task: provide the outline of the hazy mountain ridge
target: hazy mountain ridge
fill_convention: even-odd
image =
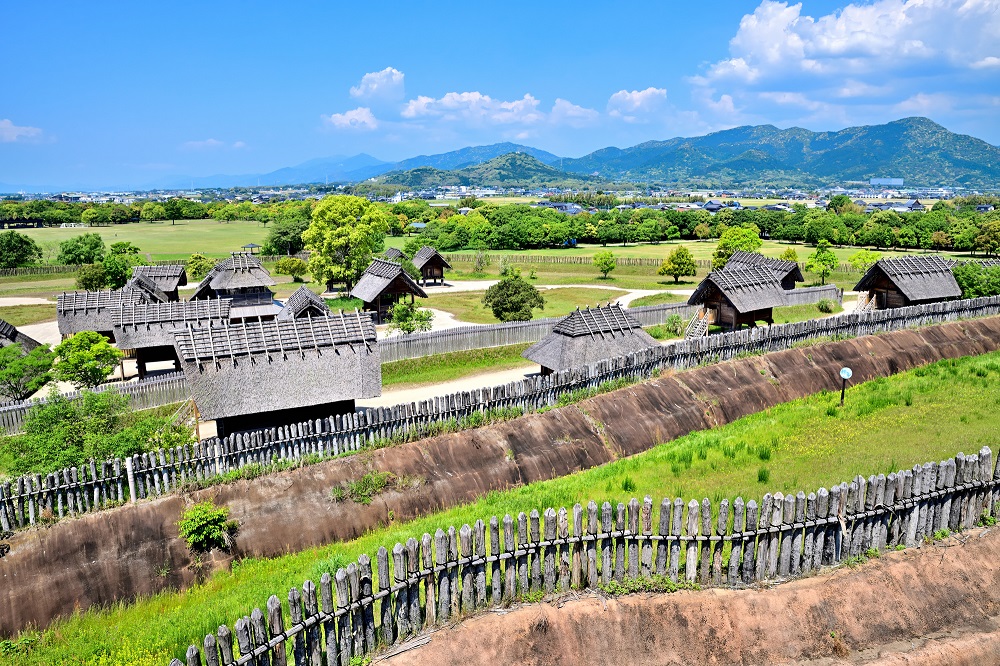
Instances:
[[[482,163],[460,169],[444,170],[431,167],[418,167],[414,169],[392,171],[379,177],[378,182],[414,189],[425,189],[445,185],[474,185],[490,187],[536,186],[557,184],[572,185],[588,183],[595,180],[588,176],[568,173],[555,168],[524,152],[511,152]]]

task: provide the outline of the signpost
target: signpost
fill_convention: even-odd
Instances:
[[[842,389],[841,393],[840,406],[843,407],[844,403],[846,388],[847,381],[852,377],[853,371],[848,367],[843,367],[839,373],[842,380]]]

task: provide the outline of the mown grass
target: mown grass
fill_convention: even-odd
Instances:
[[[773,313],[774,324],[778,324],[793,323],[830,316],[838,313],[843,312],[843,307],[833,299],[832,303],[833,307],[831,313],[825,313],[819,310],[816,304],[809,304],[774,308]]]
[[[355,539],[272,559],[244,559],[185,592],[165,592],[132,603],[78,613],[39,633],[26,632],[17,639],[25,642],[9,656],[10,664],[91,664],[105,666],[132,664],[165,664],[218,627],[263,606],[271,593],[284,598],[289,588],[353,561],[357,556],[436,529],[535,508],[560,507],[590,500],[620,502],[650,494],[657,508],[662,497],[710,498],[715,506],[723,497],[759,498],[765,492],[810,491],[864,474],[883,473],[995,444],[998,433],[997,410],[1000,405],[1000,352],[940,362],[889,378],[879,379],[848,389],[846,407],[838,408],[839,393],[829,391],[768,409],[725,426],[691,434],[630,458],[566,477],[485,494],[475,502],[403,523],[392,522]]]
[[[659,293],[634,299],[629,305],[633,307],[647,306],[674,303],[685,301],[686,297],[681,295],[668,293]]]
[[[621,290],[580,287],[561,287],[540,291],[545,300],[544,310],[533,310],[534,318],[562,317],[578,307],[596,306],[623,295]],[[483,291],[471,291],[446,294],[432,294],[426,299],[418,300],[422,306],[450,312],[459,320],[464,322],[485,324],[498,323],[491,311],[482,304]]]
[[[522,357],[521,353],[530,346],[530,343],[441,354],[386,363],[382,365],[382,387],[406,388],[449,381],[485,372],[495,372],[523,366],[530,366],[531,362]]]
[[[47,305],[38,304],[9,306],[0,307],[0,318],[17,327],[56,320],[56,304]]]

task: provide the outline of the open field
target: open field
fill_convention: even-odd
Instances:
[[[382,365],[382,386],[403,389],[449,381],[478,374],[531,366],[532,362],[521,357],[521,353],[530,346],[529,342],[522,344],[440,354],[386,363]]]
[[[660,293],[647,296],[641,297],[634,300],[630,303],[630,307],[636,307],[657,305],[681,302],[687,300],[684,296],[668,293]]]
[[[565,316],[578,307],[596,306],[623,295],[621,291],[609,289],[579,288],[566,287],[541,291],[546,303],[543,310],[533,310],[534,318],[548,318]],[[499,323],[491,311],[482,304],[483,291],[473,291],[448,294],[432,294],[426,299],[418,299],[420,304],[424,306],[452,313],[459,321],[484,324]]]
[[[49,305],[39,305],[20,305],[0,307],[0,318],[17,327],[49,321],[56,321],[56,309],[55,304]]]
[[[473,503],[404,523],[394,523],[359,538],[272,559],[246,559],[183,593],[162,593],[133,604],[80,613],[38,633],[26,632],[8,658],[12,665],[43,664],[130,664],[163,666],[171,657],[182,657],[186,646],[265,602],[270,594],[284,594],[289,588],[343,566],[356,557],[420,534],[490,516],[594,500],[617,502],[636,497],[732,498],[759,499],[764,492],[809,490],[857,476],[891,471],[996,444],[999,426],[993,416],[1000,402],[1000,352],[982,356],[944,361],[901,374],[848,388],[846,407],[838,408],[839,395],[826,392],[772,408],[716,429],[698,432],[661,445],[645,453],[567,477],[488,494]]]

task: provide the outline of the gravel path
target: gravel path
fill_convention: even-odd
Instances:
[[[0,297],[0,307],[27,305],[54,305],[56,301],[35,297]]]
[[[521,380],[527,375],[538,373],[538,366],[532,364],[524,367],[501,371],[486,372],[428,386],[422,386],[413,388],[389,389],[384,390],[381,396],[377,398],[355,401],[358,407],[391,406],[397,404],[421,401],[462,391],[469,391],[479,388],[501,385]]]

